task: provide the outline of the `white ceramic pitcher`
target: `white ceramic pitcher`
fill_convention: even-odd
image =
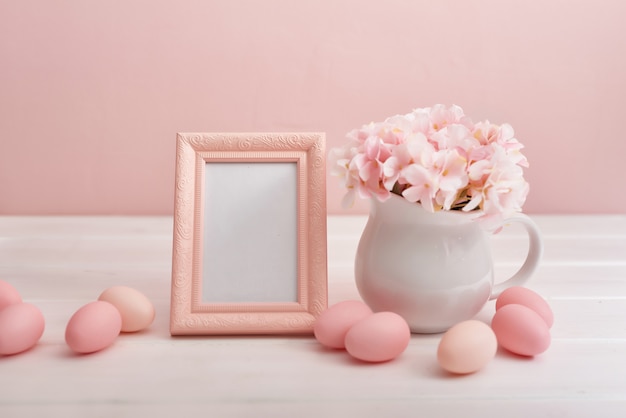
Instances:
[[[488,232],[474,220],[480,213],[455,211],[428,212],[418,204],[409,202],[400,196],[394,195],[384,203],[373,199],[369,218],[360,240],[355,261],[355,276],[357,287],[362,298],[375,311],[393,311],[404,317],[413,333],[435,333],[442,332],[459,322],[474,317],[488,300],[495,298],[507,287],[522,285],[528,280],[538,265],[543,248],[540,232],[535,223],[526,215],[518,214],[506,219],[504,223],[518,222],[524,226],[529,236],[529,252],[521,268],[509,279],[494,285],[493,264]]]

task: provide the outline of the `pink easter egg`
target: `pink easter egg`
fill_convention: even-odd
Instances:
[[[355,358],[367,362],[383,362],[391,360],[400,355],[407,347],[410,341],[411,332],[407,323],[400,315],[390,312],[379,312],[368,316],[354,324],[347,333],[345,339],[345,347],[348,353]]]
[[[476,372],[482,368],[495,356],[497,349],[497,340],[493,330],[486,324],[477,320],[468,320],[456,324],[447,331],[442,337],[438,346],[437,355],[437,360],[442,368],[452,373],[459,374],[467,374]]]
[[[70,319],[66,328],[65,338],[66,342],[71,349],[77,353],[85,354],[99,351],[112,345],[121,330],[122,322],[122,318],[120,313],[116,307],[110,303],[105,301],[97,301],[86,304],[76,311]]]
[[[504,348],[516,354],[527,356],[534,356],[546,351],[551,342],[551,337],[549,328],[543,318],[533,310],[525,306],[517,304],[508,304],[497,310],[492,320],[491,326],[497,338],[499,344]]]
[[[22,302],[22,299],[19,293],[10,283],[0,280],[0,312],[6,307],[10,305],[15,304]]]
[[[320,314],[314,325],[314,334],[317,340],[325,346],[337,349],[345,349],[345,336],[349,329],[357,322],[368,316],[372,315],[372,310],[363,302],[356,300],[349,300],[340,302],[330,307]]]
[[[45,326],[45,320],[40,310],[32,304],[19,302],[12,304],[4,308],[0,313],[0,355],[11,355],[23,352],[33,347],[39,340],[43,334]]]
[[[496,310],[500,309],[503,306],[510,304],[517,304],[525,306],[533,310],[543,318],[549,328],[552,327],[554,320],[554,315],[549,305],[545,299],[535,292],[527,288],[518,286],[514,286],[504,290],[496,300]]]

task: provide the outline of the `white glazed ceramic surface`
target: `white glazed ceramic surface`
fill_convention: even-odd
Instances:
[[[417,204],[413,204],[398,196],[394,195],[384,203],[373,199],[369,218],[360,240],[355,261],[355,276],[357,287],[362,298],[375,311],[391,311],[405,317],[413,333],[436,333],[445,331],[453,325],[476,315],[488,300],[497,297],[505,288],[522,285],[532,274],[541,259],[542,242],[539,230],[532,220],[525,215],[519,214],[507,219],[505,223],[518,222],[525,227],[529,235],[529,251],[526,259],[519,271],[511,278],[494,286],[493,264],[488,235],[474,219],[479,214],[456,211],[430,213]]]

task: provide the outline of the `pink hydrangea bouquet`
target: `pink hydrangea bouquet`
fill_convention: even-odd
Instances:
[[[523,167],[528,167],[527,158],[519,151],[524,147],[514,136],[514,129],[508,124],[496,125],[487,121],[474,123],[464,113],[461,107],[455,105],[448,107],[439,104],[432,107],[416,109],[409,114],[392,116],[381,122],[373,122],[347,133],[348,143],[343,147],[331,150],[330,159],[333,174],[341,177],[348,192],[342,202],[345,208],[351,206],[357,193],[362,198],[374,197],[384,202],[392,193],[402,196],[409,202],[417,202],[429,212],[456,210],[465,211],[482,211],[479,219],[497,221],[522,210],[529,188],[523,176]]]

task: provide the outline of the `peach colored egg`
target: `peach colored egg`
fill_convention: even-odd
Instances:
[[[325,310],[316,320],[314,326],[314,334],[317,340],[325,346],[337,349],[345,349],[345,336],[349,329],[357,322],[368,316],[372,315],[372,310],[364,302],[356,300],[348,300],[337,303]]]
[[[543,318],[549,328],[552,327],[554,319],[553,313],[549,305],[545,299],[535,292],[527,288],[518,286],[514,286],[503,291],[497,299],[496,302],[496,310],[500,309],[503,306],[510,304],[517,304],[525,306],[533,310]]]
[[[368,362],[382,362],[392,360],[402,353],[407,347],[410,341],[411,332],[407,323],[400,315],[390,312],[379,312],[368,316],[354,324],[347,333],[345,339],[345,348],[350,355],[360,360]]]
[[[11,355],[23,352],[33,347],[39,340],[44,332],[45,322],[43,315],[37,307],[31,304],[21,302],[12,304],[4,308],[0,313],[0,355]]]
[[[467,374],[476,372],[482,368],[495,356],[498,346],[496,337],[492,329],[486,324],[480,321],[474,320],[468,320],[459,323],[450,328],[442,337],[439,344],[437,352],[437,360],[442,368],[452,373],[461,374]]]
[[[0,311],[6,307],[10,305],[15,304],[22,302],[21,297],[19,293],[10,283],[0,280]]]
[[[516,354],[527,356],[533,356],[541,353],[547,350],[551,342],[550,330],[542,317],[533,310],[523,305],[515,304],[508,304],[497,310],[492,320],[491,326],[497,338],[499,344],[504,348]]]
[[[99,351],[110,346],[119,334],[121,330],[122,322],[122,318],[120,313],[115,306],[108,302],[102,301],[95,301],[85,305],[76,311],[69,321],[66,328],[65,339],[69,347],[75,352],[84,354]]]
[[[155,317],[155,310],[151,301],[141,292],[133,288],[125,286],[115,286],[104,290],[97,300],[109,302],[114,305],[120,312],[122,319],[122,323],[121,332],[135,332],[140,331],[148,327],[153,321]]]

